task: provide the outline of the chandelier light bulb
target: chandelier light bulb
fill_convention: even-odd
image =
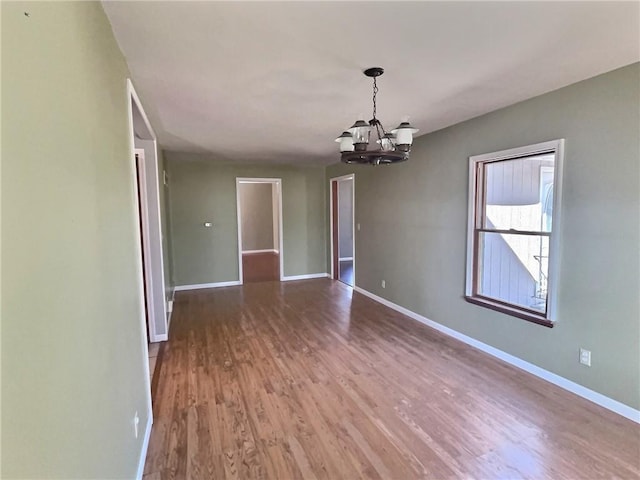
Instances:
[[[335,141],[340,144],[340,152],[352,152],[354,149],[354,143],[352,134],[348,131],[344,131]]]
[[[408,121],[404,121],[396,128],[390,132],[396,135],[396,143],[399,145],[411,145],[413,141],[413,134],[419,131],[414,128]]]
[[[380,144],[382,152],[383,151],[392,151],[396,148],[395,147],[394,143],[395,139],[394,135],[391,133],[386,133],[383,138],[376,141],[376,142]]]
[[[368,123],[361,119],[359,119],[350,127],[348,131],[353,135],[353,142],[355,146],[355,150],[360,151],[366,150],[366,146],[368,145],[371,131],[371,127]]]

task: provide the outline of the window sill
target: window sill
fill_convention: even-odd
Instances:
[[[552,329],[555,323],[541,315],[538,315],[504,305],[490,300],[483,297],[464,296],[465,300],[470,303],[474,304],[496,311],[520,318],[524,320],[544,326]]]

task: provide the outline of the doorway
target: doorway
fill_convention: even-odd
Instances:
[[[355,183],[354,174],[330,179],[331,244],[332,266],[331,270],[332,278],[351,286],[355,286]]]
[[[163,258],[162,233],[160,210],[160,188],[156,137],[133,86],[129,79],[127,85],[132,184],[136,210],[136,220],[140,246],[137,266],[141,300],[140,311],[145,369],[148,366],[146,384],[148,397],[149,417],[151,419],[151,378],[154,372],[157,343],[168,339],[167,307],[165,300],[165,284]]]
[[[239,278],[241,283],[249,283],[269,281],[280,281],[283,275],[282,226],[282,202],[281,179],[271,178],[236,178],[238,224]]]
[[[142,262],[142,279],[144,287],[144,304],[146,329],[148,341],[152,338],[151,331],[150,311],[149,301],[151,297],[151,292],[149,291],[150,283],[147,277],[147,267],[149,252],[149,240],[146,226],[148,215],[148,210],[146,190],[146,181],[144,173],[145,167],[145,163],[144,159],[145,155],[144,149],[135,148],[136,187],[138,206],[138,219],[140,238],[139,238],[141,250]]]

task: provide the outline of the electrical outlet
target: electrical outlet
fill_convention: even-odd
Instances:
[[[136,410],[133,421],[135,438],[138,438],[138,434],[139,420],[138,412]]]
[[[357,231],[360,231],[360,223],[357,223]]]
[[[382,280],[381,282],[381,286],[383,289],[386,288],[386,284],[385,280]]]
[[[590,367],[591,365],[591,351],[581,348],[580,347],[579,356],[579,362],[582,364]]]

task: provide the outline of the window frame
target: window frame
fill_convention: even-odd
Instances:
[[[465,298],[468,302],[552,328],[557,319],[557,297],[559,266],[562,196],[562,181],[564,157],[564,138],[551,141],[469,157],[468,219]],[[478,240],[480,231],[487,230],[481,225],[485,207],[486,186],[479,184],[485,180],[478,172],[485,164],[551,153],[555,156],[553,188],[552,227],[549,236],[549,251],[548,266],[546,312],[537,312],[531,309],[478,294],[479,267],[481,254]]]

